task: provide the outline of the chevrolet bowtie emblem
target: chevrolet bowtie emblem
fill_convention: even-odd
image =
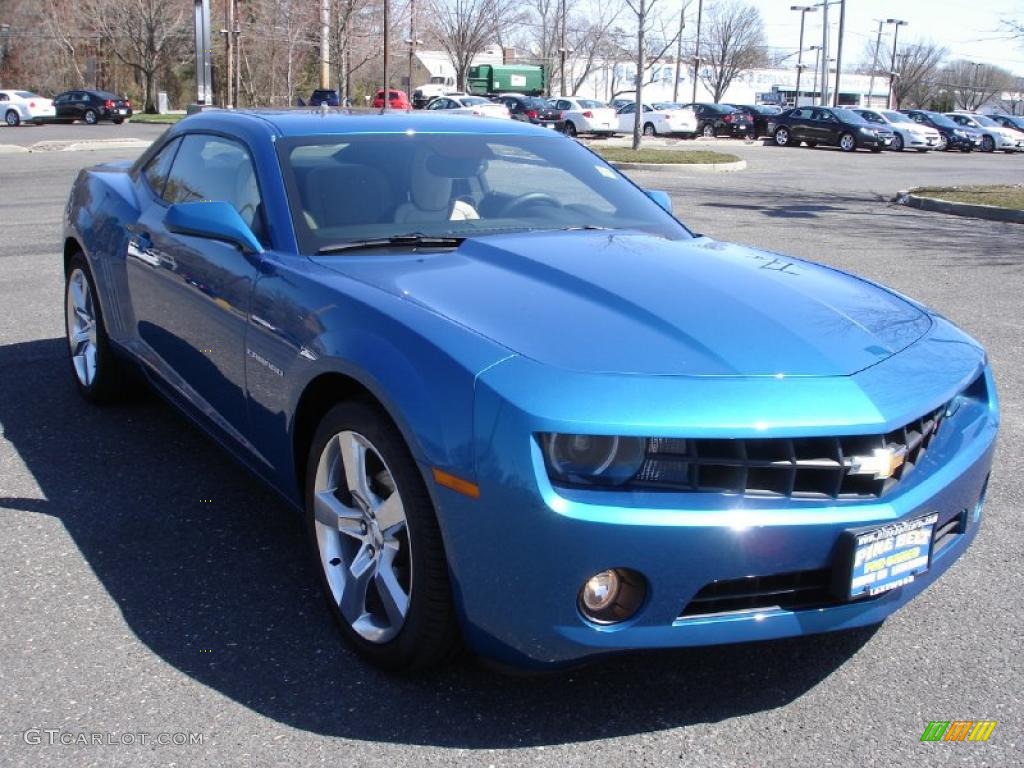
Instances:
[[[855,475],[873,475],[875,480],[883,480],[892,477],[905,462],[907,452],[905,447],[893,448],[886,448],[874,449],[872,456],[854,456],[850,458],[851,464],[848,474]]]

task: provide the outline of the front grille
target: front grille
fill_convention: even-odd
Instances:
[[[831,569],[821,569],[760,576],[754,576],[712,582],[701,589],[684,609],[681,618],[770,609],[798,610],[825,607],[839,603],[830,591],[832,575]]]
[[[656,489],[818,499],[855,499],[876,498],[887,492],[910,473],[921,460],[937,433],[946,409],[945,405],[900,428],[885,434],[833,437],[738,439],[652,438],[647,441],[646,459],[629,485],[648,489]],[[874,451],[887,448],[905,459],[890,477],[856,473],[858,458],[874,456]]]

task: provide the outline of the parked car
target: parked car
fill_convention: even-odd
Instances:
[[[981,152],[992,152],[999,150],[1011,153],[1024,150],[1024,138],[1015,130],[1004,127],[987,116],[968,112],[952,112],[945,115],[962,127],[972,128],[980,133],[982,137],[980,146]]]
[[[449,76],[438,75],[430,77],[429,82],[416,87],[413,93],[413,97],[412,102],[415,109],[422,109],[433,99],[446,94],[457,91],[455,77]]]
[[[1024,116],[1009,115],[1003,114],[990,114],[988,117],[1003,127],[1012,130],[1018,131],[1024,134]]]
[[[888,127],[871,124],[857,113],[845,108],[831,108],[806,106],[788,110],[770,119],[770,125],[775,142],[778,146],[798,146],[802,142],[808,146],[827,145],[837,146],[844,151],[851,152],[859,148],[866,148],[874,152],[880,152],[891,144],[894,134]]]
[[[507,107],[503,104],[493,102],[483,97],[464,94],[459,93],[438,97],[433,100],[426,106],[424,110],[442,112],[446,114],[465,114],[509,119],[511,116]]]
[[[889,150],[902,151],[906,148],[911,148],[921,152],[926,152],[932,149],[941,149],[943,143],[941,135],[937,129],[918,123],[903,113],[891,110],[877,110],[858,108],[851,108],[852,111],[858,114],[870,123],[888,127],[894,134]]]
[[[558,97],[550,98],[547,102],[560,112],[563,132],[570,136],[575,136],[579,134],[589,134],[610,136],[618,131],[618,122],[615,110],[602,101],[573,97]]]
[[[694,136],[697,132],[697,119],[693,110],[674,103],[661,103],[657,104],[643,104],[642,132],[646,136]],[[627,102],[617,113],[618,130],[623,133],[632,133],[634,129],[635,102]]]
[[[404,91],[392,89],[388,91],[389,108],[396,110],[408,110],[412,109],[412,105]],[[375,94],[370,107],[377,109],[383,108],[384,104],[384,93],[383,89],[379,89]]]
[[[55,120],[62,122],[71,122],[79,120],[91,125],[96,124],[102,120],[109,120],[116,124],[120,124],[131,117],[133,113],[131,101],[106,91],[82,90],[73,90],[60,93],[54,98]]]
[[[949,151],[956,150],[968,153],[981,146],[981,133],[971,128],[960,126],[941,113],[927,110],[904,109],[899,111],[905,114],[917,123],[931,127],[938,130],[944,142],[942,149]]]
[[[780,107],[772,105],[745,105],[727,104],[723,106],[729,106],[746,115],[751,122],[752,128],[750,135],[754,139],[764,136],[770,136],[768,129],[768,121],[770,117],[780,114],[782,110]]]
[[[728,105],[712,103],[691,103],[680,106],[691,109],[695,112],[698,123],[698,134],[705,137],[712,137],[724,135],[735,137],[746,137],[751,135],[754,129],[752,120],[744,113]]]
[[[494,102],[503,104],[509,111],[512,118],[521,121],[561,129],[561,112],[556,108],[551,106],[544,98],[521,95],[502,95],[493,97]]]
[[[338,90],[331,89],[315,89],[312,93],[307,103],[308,106],[317,107],[324,105],[331,107],[339,107],[341,102]]]
[[[535,126],[403,113],[322,118],[305,112],[206,111],[174,124],[137,159],[80,172],[65,208],[62,249],[69,379],[88,402],[115,401],[131,384],[133,367],[268,483],[305,522],[306,548],[332,617],[358,654],[388,669],[425,669],[448,657],[461,636],[470,649],[509,664],[547,668],[619,651],[774,639],[878,624],[943,576],[979,532],[1000,418],[993,376],[984,348],[938,313],[876,284],[813,262],[788,257],[786,274],[762,268],[779,255],[694,235],[671,215],[668,194],[643,191],[586,148]],[[102,416],[75,419],[85,429]]]
[[[47,120],[55,117],[55,109],[52,101],[29,91],[17,90],[2,90],[0,94],[0,114],[5,124],[13,128],[24,122],[29,122],[38,125],[42,124]]]

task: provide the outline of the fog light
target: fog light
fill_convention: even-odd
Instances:
[[[599,572],[586,581],[580,591],[578,601],[580,611],[590,621],[601,624],[611,624],[623,621],[633,616],[643,603],[646,591],[644,578],[638,573],[629,569],[615,568]]]

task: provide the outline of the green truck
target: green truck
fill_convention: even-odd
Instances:
[[[471,93],[479,95],[487,95],[507,93],[521,93],[525,95],[538,96],[543,94],[546,84],[544,67],[540,65],[478,65],[470,68],[468,86]]]

